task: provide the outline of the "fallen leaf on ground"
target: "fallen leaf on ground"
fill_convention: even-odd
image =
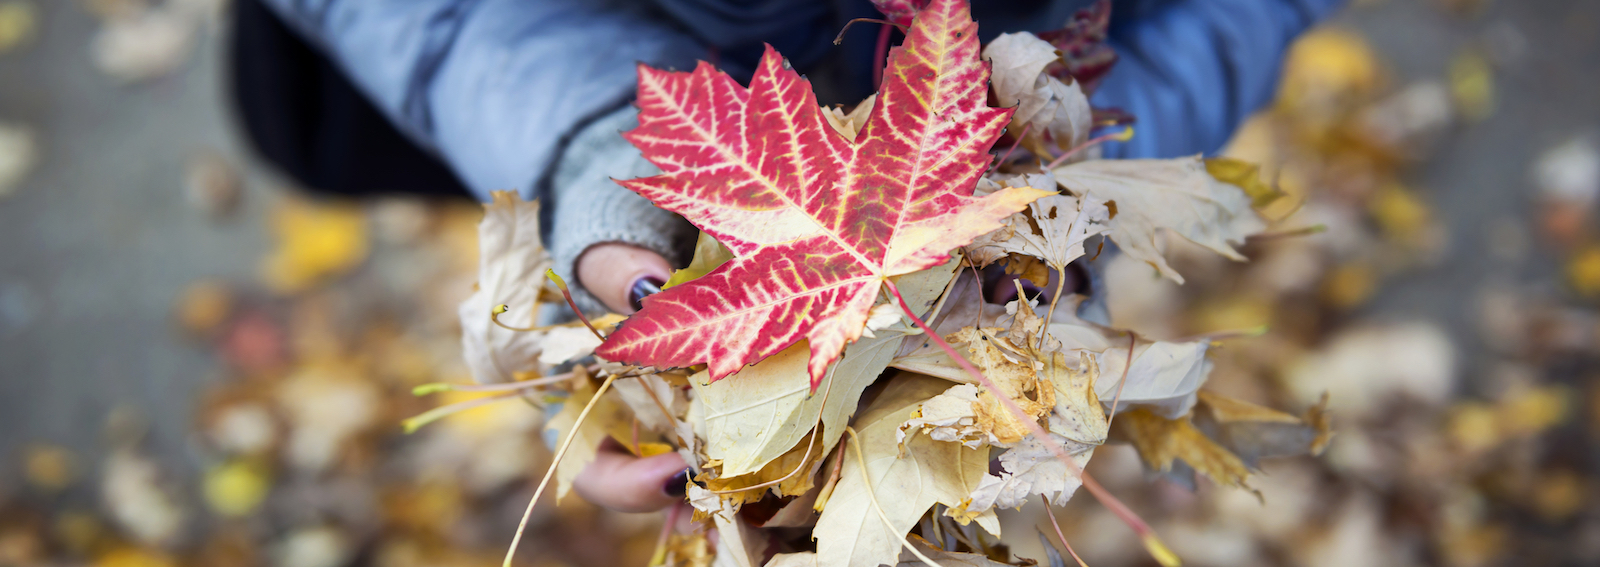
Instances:
[[[290,200],[272,211],[270,225],[276,245],[274,250],[263,262],[262,267],[265,283],[275,291],[287,294],[303,291],[327,278],[348,272],[366,259],[369,249],[367,222],[363,213],[355,207]]]
[[[37,140],[32,129],[14,124],[0,123],[0,199],[14,193],[39,160]]]

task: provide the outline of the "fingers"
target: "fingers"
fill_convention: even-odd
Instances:
[[[614,312],[622,314],[631,314],[639,309],[642,298],[659,291],[660,287],[670,276],[672,269],[665,259],[657,253],[636,246],[619,243],[605,243],[591,246],[580,256],[575,270],[581,285]]]
[[[574,482],[574,487],[582,497],[595,504],[611,510],[634,513],[656,511],[683,500],[688,481],[686,463],[676,452],[645,458],[636,458],[608,439],[602,446],[595,460],[587,466]]]

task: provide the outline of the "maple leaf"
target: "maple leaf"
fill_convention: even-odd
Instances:
[[[1156,243],[1156,231],[1166,229],[1232,260],[1246,260],[1231,246],[1265,229],[1267,224],[1252,208],[1252,197],[1239,187],[1219,180],[1212,175],[1198,156],[1171,159],[1089,160],[1056,168],[1053,172],[1060,185],[1077,196],[1091,195],[1116,204],[1110,223],[1110,238],[1131,257],[1151,264],[1165,277],[1181,284],[1184,280],[1164,259]]]
[[[985,48],[982,55],[993,63],[993,91],[1001,106],[1016,106],[1017,111],[1008,130],[1015,136],[1022,136],[1022,145],[1039,156],[1050,155],[1045,144],[1046,134],[1060,150],[1071,150],[1087,141],[1094,126],[1091,106],[1080,85],[1070,79],[1065,83],[1043,71],[1047,66],[1057,61],[1057,51],[1053,46],[1029,32],[1001,34]]]
[[[1085,255],[1085,242],[1091,237],[1109,231],[1110,214],[1105,200],[1095,195],[1074,196],[1057,194],[1042,198],[1031,203],[1028,209],[1005,219],[1003,228],[975,239],[967,251],[979,266],[985,266],[1013,254],[1020,254],[1036,258],[1059,272],[1074,260]],[[1025,175],[1005,182],[1011,184],[1024,184],[1035,187],[1047,187],[1055,185],[1056,181],[1049,173]]]
[[[518,332],[496,325],[489,316],[496,305],[511,305],[511,310],[499,315],[500,322],[515,327],[531,327],[535,322],[533,311],[544,283],[544,272],[552,263],[540,239],[538,221],[540,207],[537,201],[523,201],[514,191],[492,192],[492,202],[485,205],[485,215],[479,226],[479,265],[477,290],[458,309],[462,333],[462,347],[464,358],[476,382],[487,383],[513,381],[515,372],[535,369],[534,361],[544,348],[544,331]]]
[[[852,451],[846,451],[838,482],[815,526],[818,564],[868,567],[893,562],[901,546],[900,539],[936,502],[956,507],[977,485],[988,469],[988,451],[934,440],[922,435],[909,440],[902,448],[897,440],[900,424],[910,418],[922,403],[945,389],[948,383],[934,378],[904,374],[895,377],[856,422],[863,461]],[[991,514],[975,519],[991,533],[999,532],[998,518]],[[874,508],[880,504],[893,530],[886,526]],[[860,470],[863,464],[870,487]]]
[[[978,198],[971,191],[992,158],[988,152],[1013,112],[986,107],[988,66],[979,60],[976,28],[964,0],[937,0],[918,13],[904,45],[891,50],[885,81],[868,118],[853,142],[832,129],[809,86],[769,45],[747,90],[705,62],[688,74],[639,67],[640,127],[624,134],[664,173],[620,183],[698,226],[734,253],[734,259],[699,278],[645,299],[642,309],[595,352],[607,360],[665,368],[706,364],[710,380],[718,380],[807,338],[811,350],[808,365],[813,391],[844,347],[859,338],[886,279],[946,263],[950,251],[1000,226],[1000,220],[1050,192],[1014,187]]]

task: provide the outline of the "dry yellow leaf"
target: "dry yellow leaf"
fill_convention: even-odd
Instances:
[[[1592,297],[1600,294],[1600,246],[1589,246],[1580,251],[1569,260],[1566,269],[1568,281],[1575,291],[1583,295]]]
[[[482,221],[478,224],[479,261],[477,290],[458,307],[458,314],[462,330],[463,356],[476,381],[485,383],[513,381],[515,372],[535,370],[535,357],[540,356],[545,337],[542,331],[516,331],[496,325],[489,316],[501,304],[509,308],[498,316],[500,324],[524,329],[535,325],[540,291],[544,288],[546,271],[552,263],[542,244],[539,225],[540,206],[538,202],[523,201],[515,192],[502,191],[493,193],[493,201],[485,205]]]
[[[1467,48],[1457,53],[1450,63],[1449,76],[1451,91],[1457,107],[1465,118],[1472,121],[1481,121],[1494,113],[1496,102],[1496,90],[1494,82],[1494,72],[1488,60],[1477,49]]]
[[[1259,211],[1271,205],[1287,194],[1275,185],[1269,184],[1261,180],[1259,166],[1243,160],[1225,157],[1205,159],[1206,171],[1219,181],[1237,186],[1245,191],[1250,197],[1254,208]]]
[[[246,515],[255,510],[264,500],[271,487],[271,479],[265,468],[249,460],[239,459],[214,467],[206,473],[203,483],[203,493],[210,508],[223,516],[234,517]]]
[[[754,486],[787,477],[785,481],[770,487],[722,494],[718,495],[736,507],[761,500],[770,491],[780,496],[792,496],[804,494],[814,486],[815,469],[820,465],[820,460],[823,455],[821,443],[811,444],[808,439],[799,443],[789,451],[769,462],[756,472],[732,477],[713,478],[703,475],[697,479],[705,484],[706,488],[713,491],[735,490]],[[798,468],[801,472],[789,475]],[[810,453],[805,452],[810,443]]]
[[[600,399],[582,424],[575,424],[585,405],[593,398],[596,389],[581,366],[575,366],[574,391],[545,425],[546,436],[553,435],[557,443],[549,443],[555,446],[572,434],[576,425],[576,437],[556,470],[557,489],[556,496],[558,503],[571,490],[573,482],[588,464],[596,458],[601,444],[608,435],[626,446],[631,436],[631,419],[625,406],[609,393]]]
[[[71,484],[75,477],[72,455],[65,448],[54,445],[35,445],[27,449],[25,460],[25,476],[30,485],[49,492],[57,492]]]
[[[1175,419],[1167,419],[1141,408],[1119,414],[1114,425],[1136,448],[1145,464],[1152,469],[1164,472],[1171,472],[1174,460],[1180,459],[1199,472],[1219,483],[1249,489],[1246,482],[1251,472],[1240,458],[1207,437],[1195,427],[1188,415]]]
[[[988,449],[976,450],[919,436],[909,440],[902,449],[897,439],[900,424],[909,419],[921,404],[948,387],[948,382],[933,378],[902,374],[892,380],[878,398],[856,421],[870,487],[863,482],[862,464],[853,451],[847,451],[838,482],[813,532],[818,542],[818,564],[851,567],[872,567],[895,561],[901,548],[900,539],[935,502],[956,508],[971,493],[988,469]],[[873,498],[883,506],[882,512],[894,527],[892,533],[874,509]],[[997,530],[999,525],[992,515],[979,521],[986,529]]]
[[[161,552],[134,548],[119,548],[99,556],[93,563],[93,567],[177,567],[178,563],[172,558]]]
[[[360,208],[346,205],[324,204],[290,199],[272,212],[269,224],[277,247],[264,260],[261,267],[265,283],[276,292],[294,293],[306,290],[323,279],[348,272],[366,259],[369,249],[368,224]]]

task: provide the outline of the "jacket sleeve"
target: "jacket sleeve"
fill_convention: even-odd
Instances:
[[[535,189],[551,174],[562,147],[581,127],[626,105],[634,95],[636,62],[665,67],[689,68],[705,54],[702,46],[638,3],[621,0],[263,0],[329,57],[414,141],[442,157],[481,199],[493,190],[519,189],[527,197],[546,197]]]
[[[1106,158],[1162,158],[1218,151],[1248,116],[1272,100],[1286,51],[1294,39],[1342,3],[1338,0],[1134,0],[1114,4],[1109,42],[1121,57],[1092,98],[1095,105],[1121,108],[1136,116],[1135,135],[1129,142],[1107,144]]]

